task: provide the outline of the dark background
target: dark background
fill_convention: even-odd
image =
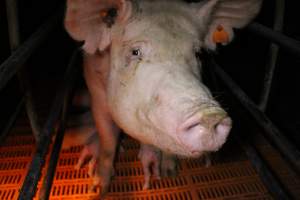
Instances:
[[[268,51],[270,43],[268,41],[249,33],[245,30],[238,30],[234,41],[229,45],[225,47],[220,47],[216,53],[218,62],[246,92],[257,103],[262,86]],[[296,145],[300,146],[300,112],[299,105],[300,101],[299,92],[300,80],[299,76],[300,58],[292,55],[280,48],[280,50],[269,103],[267,110],[267,114],[277,125]],[[34,98],[39,107],[47,109],[51,103],[51,100],[62,81],[63,74],[75,44],[66,33],[63,28],[63,22],[61,25],[32,56],[25,65],[29,73],[31,82],[34,87]],[[19,1],[19,7],[20,29],[21,40],[24,41],[53,13],[62,2],[61,0],[42,1],[38,0],[27,0],[25,1]],[[4,127],[9,117],[14,110],[21,95],[18,84],[17,79],[13,78],[2,92],[0,90],[0,130]],[[300,41],[300,18],[299,9],[296,5],[297,1],[286,1],[286,8],[283,33]],[[0,64],[10,56],[5,6],[5,1],[0,1]],[[274,1],[269,0],[265,0],[261,13],[255,20],[269,27],[272,27],[274,11]]]

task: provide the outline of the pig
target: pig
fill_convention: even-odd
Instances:
[[[113,163],[116,152],[120,128],[129,135],[146,145],[150,145],[162,151],[161,167],[165,162],[172,171],[176,168],[175,154],[182,157],[198,157],[209,152],[213,152],[219,150],[225,142],[230,131],[232,124],[230,117],[213,97],[207,87],[202,83],[201,72],[201,63],[194,55],[202,49],[216,50],[216,42],[226,44],[232,40],[234,35],[233,28],[241,28],[247,25],[259,12],[262,0],[204,0],[200,2],[189,4],[180,0],[67,0],[67,6],[64,24],[67,31],[74,40],[83,42],[84,66],[84,77],[91,96],[91,108],[100,143],[93,185],[100,186],[102,196],[107,192],[113,173]]]

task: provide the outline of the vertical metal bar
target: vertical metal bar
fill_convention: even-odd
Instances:
[[[54,132],[56,123],[60,118],[60,116],[64,100],[65,93],[70,90],[70,84],[72,84],[72,78],[74,75],[74,69],[77,69],[73,67],[74,62],[72,58],[70,65],[69,64],[65,74],[64,81],[63,85],[57,93],[56,97],[53,102],[48,118],[43,130],[43,134],[41,134],[41,139],[37,146],[35,154],[31,162],[29,170],[25,179],[19,195],[18,200],[30,200],[33,198],[37,188],[37,184],[39,180],[41,173],[41,169],[45,162],[45,158],[51,141],[52,133]],[[81,50],[77,50],[77,54],[78,52]]]
[[[279,50],[279,46],[275,43],[271,43],[270,46],[269,50],[268,61],[266,65],[266,70],[264,80],[263,88],[261,92],[260,98],[259,107],[262,111],[265,111],[267,106],[270,94],[270,92],[272,85],[274,73],[277,61],[278,54]],[[285,7],[285,0],[276,0],[275,3],[274,23],[273,30],[278,32],[282,32],[283,25],[284,21]]]
[[[8,24],[9,40],[11,51],[14,51],[20,44],[19,26],[18,13],[17,0],[6,0],[6,4],[7,18]]]
[[[39,141],[41,130],[41,128],[38,122],[38,117],[34,103],[33,99],[32,88],[29,79],[29,75],[26,68],[24,70],[24,65],[18,72],[18,80],[19,78],[20,87],[23,91],[25,94],[25,106],[32,131],[34,135],[37,142]],[[9,36],[11,52],[15,51],[19,46],[20,44],[19,20],[18,17],[18,9],[17,0],[6,0],[7,19],[8,21]]]
[[[11,128],[16,120],[18,115],[23,107],[25,99],[24,95],[19,102],[14,113],[10,116],[10,118],[7,123],[5,127],[0,136],[0,144],[4,141],[8,134],[11,129]]]
[[[270,120],[255,104],[233,80],[214,62],[211,63],[217,75],[222,81],[230,90],[239,101],[247,110],[253,117],[259,125],[263,128],[266,135],[278,149],[284,159],[288,161],[289,165],[290,163],[294,170],[295,169],[298,174],[300,174],[300,153],[298,149],[288,140]]]
[[[65,98],[64,96],[62,115],[58,131],[57,132],[53,148],[51,154],[48,167],[47,172],[44,179],[42,187],[39,194],[39,200],[45,200],[49,199],[50,194],[53,180],[55,173],[58,160],[60,151],[62,144],[65,130],[65,126],[67,115],[68,105],[71,93],[73,89],[74,83],[76,78],[79,71],[78,67],[75,68],[76,61],[78,56],[79,50],[75,50],[70,61],[69,65],[73,67],[68,67],[68,69],[73,71],[75,72],[71,72],[71,74],[76,74],[69,79],[70,84],[69,87],[66,91]],[[70,72],[67,72],[68,75]]]

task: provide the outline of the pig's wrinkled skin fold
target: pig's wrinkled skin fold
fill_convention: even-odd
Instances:
[[[196,58],[195,53],[203,48],[214,50],[216,46],[211,37],[220,24],[228,35],[229,43],[233,37],[233,28],[241,28],[248,24],[257,14],[261,4],[261,0],[204,0],[199,3],[189,4],[179,0],[90,0],[68,0],[65,21],[65,28],[75,40],[84,41],[84,75],[91,98],[91,108],[97,131],[99,135],[99,151],[93,185],[101,185],[102,195],[107,191],[113,171],[113,161],[115,156],[120,127],[128,134],[143,143],[140,151],[144,153],[143,145],[151,145],[153,148],[139,158],[147,164],[153,157],[147,160],[147,156],[151,154],[156,155],[157,148],[163,151],[162,156],[170,155],[161,161],[162,169],[167,165],[166,170],[175,163],[173,154],[185,157],[197,157],[209,152],[218,150],[225,142],[231,128],[231,120],[227,114],[213,98],[210,92],[202,82],[201,75],[201,64]],[[109,19],[115,24],[107,24],[104,19],[111,8],[117,9],[116,19]],[[171,169],[172,173],[177,169]]]

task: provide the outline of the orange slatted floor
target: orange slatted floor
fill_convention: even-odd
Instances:
[[[186,200],[219,199],[272,199],[259,177],[242,151],[235,144],[230,141],[220,152],[213,156],[212,165],[209,167],[205,167],[201,159],[180,159],[179,174],[176,178],[164,178],[161,180],[152,180],[150,190],[142,190],[143,182],[143,174],[141,165],[137,158],[137,154],[139,146],[137,142],[131,139],[125,139],[123,146],[125,150],[118,154],[116,162],[116,175],[113,180],[108,194],[106,199],[121,200]],[[33,154],[35,145],[28,126],[21,123],[13,129],[10,135],[0,148],[0,200],[12,200],[17,199],[19,190],[24,179]],[[52,188],[50,199],[54,200],[97,199],[97,193],[100,191],[92,192],[88,191],[91,180],[87,174],[87,168],[85,167],[80,170],[74,170],[74,166],[77,161],[81,147],[73,147],[67,150],[62,150]],[[268,147],[263,147],[270,157],[269,157],[279,170],[279,174],[284,178],[285,182],[291,189],[295,197],[300,196],[300,184],[299,179],[295,179],[289,172],[285,170],[278,154]]]

